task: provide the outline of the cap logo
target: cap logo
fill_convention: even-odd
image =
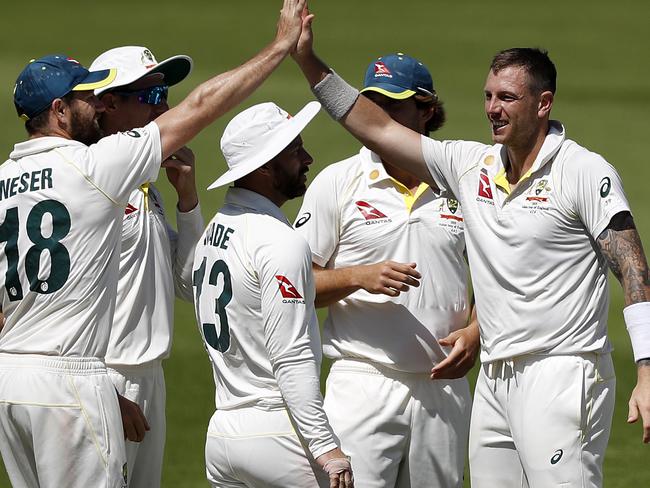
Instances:
[[[384,63],[380,61],[374,63],[374,75],[376,78],[379,77],[383,77],[392,78],[393,76],[390,70],[386,67]]]
[[[152,53],[147,49],[145,49],[142,53],[141,57],[141,61],[144,66],[149,67],[156,64],[156,62],[154,58]]]
[[[79,61],[76,60],[72,58],[68,57],[67,60],[68,61],[74,63],[78,65],[80,64]]]

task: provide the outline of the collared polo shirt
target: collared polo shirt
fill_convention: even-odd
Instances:
[[[176,212],[178,233],[168,224],[161,195],[152,183],[132,191],[123,216],[122,236],[116,310],[106,355],[106,364],[113,367],[136,365],[167,358],[170,354],[173,331],[175,295],[187,301],[192,301],[192,268],[195,246],[205,228],[199,204],[189,212]]]
[[[162,158],[159,129],[154,122],[143,128],[102,138],[98,143],[87,146],[79,142],[57,137],[36,138],[17,144],[9,159],[0,168],[0,244],[3,250],[0,262],[0,295],[2,299],[2,309],[7,321],[0,335],[0,352],[79,357],[105,357],[115,305],[122,219],[130,193],[143,183],[156,179]]]
[[[487,362],[528,354],[568,354],[611,350],[606,334],[608,300],[607,265],[595,242],[615,214],[630,210],[618,174],[602,157],[565,138],[564,126],[552,120],[549,132],[530,171],[512,191],[505,177],[507,158],[506,148],[499,144],[492,146],[462,141],[436,141],[422,137],[423,154],[434,180],[458,196],[464,211],[468,254],[473,281],[482,340],[482,361]]]
[[[324,352],[330,358],[354,358],[372,361],[405,372],[428,373],[433,365],[445,358],[448,350],[441,347],[437,341],[465,325],[468,317],[467,269],[464,257],[464,215],[458,203],[448,192],[436,192],[422,184],[414,194],[389,176],[378,156],[364,147],[357,155],[327,167],[311,182],[294,226],[307,240],[311,248],[313,263],[329,269],[376,263],[387,260],[405,263],[415,262],[422,278],[420,287],[414,287],[394,298],[381,294],[372,294],[362,289],[329,306],[329,313],[323,330]]]
[[[284,408],[285,403],[313,456],[318,456],[336,447],[322,404],[319,384],[321,357],[321,346],[314,302],[315,295],[309,247],[303,238],[295,232],[279,208],[264,196],[242,188],[230,188],[227,192],[224,205],[209,223],[196,248],[193,270],[194,293],[197,318],[213,368],[216,387],[215,398],[217,409],[232,409],[247,406],[266,408]]]

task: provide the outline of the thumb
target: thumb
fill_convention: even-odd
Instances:
[[[445,337],[438,340],[438,343],[443,346],[452,346],[455,344],[456,340],[456,335],[453,333]]]

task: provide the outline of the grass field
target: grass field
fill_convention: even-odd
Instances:
[[[490,141],[482,103],[483,82],[491,56],[499,49],[516,46],[542,46],[548,49],[560,73],[554,115],[565,123],[569,137],[602,155],[620,170],[642,238],[650,249],[649,153],[650,67],[648,61],[650,4],[645,0],[629,0],[616,3],[599,0],[549,0],[542,2],[463,0],[416,0],[403,4],[393,1],[316,0],[310,5],[315,15],[316,50],[346,78],[359,85],[367,63],[375,56],[398,50],[422,59],[431,69],[438,92],[448,108],[448,122],[438,137]],[[160,60],[175,54],[190,54],[196,65],[190,78],[172,90],[171,102],[180,100],[189,90],[212,75],[237,66],[272,39],[281,0],[183,0],[89,2],[36,0],[29,2],[14,2],[3,10],[3,24],[0,33],[0,109],[2,124],[0,152],[7,155],[15,142],[25,138],[21,122],[17,118],[10,98],[15,78],[28,59],[62,51],[88,65],[97,54],[111,47],[131,44],[148,46]],[[174,348],[165,368],[168,393],[168,430],[163,481],[165,487],[205,487],[203,450],[206,426],[213,409],[213,385],[210,369],[189,304],[177,303]],[[613,280],[610,325],[618,377],[617,406],[605,468],[605,487],[614,488],[650,486],[650,446],[641,445],[640,427],[626,425],[627,403],[636,375],[622,318],[620,288]],[[303,133],[305,144],[316,160],[310,175],[357,150],[358,143],[322,113]],[[297,112],[311,95],[297,68],[289,60],[243,106],[271,99],[291,112]],[[199,186],[203,189],[226,168],[218,148],[219,137],[232,112],[202,133],[191,145],[197,156]],[[223,192],[202,192],[202,210],[207,221],[221,204]],[[174,207],[173,193],[162,174],[160,184],[169,209]],[[300,202],[290,202],[284,210],[293,218]],[[0,466],[0,487],[9,487],[4,469]]]

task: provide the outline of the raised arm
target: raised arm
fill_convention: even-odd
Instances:
[[[626,308],[624,312],[634,351],[637,368],[637,383],[630,397],[628,422],[632,423],[641,418],[643,425],[643,443],[650,443],[650,280],[647,262],[640,239],[630,212],[620,212],[612,218],[609,225],[598,237],[597,243],[610,268],[623,287]]]
[[[279,20],[275,39],[253,58],[239,67],[214,77],[198,86],[178,105],[156,119],[161,135],[163,161],[192,139],[204,128],[248,97],[277,67],[295,47],[301,31],[301,16],[307,0],[284,0]]]
[[[421,147],[421,135],[395,122],[379,107],[365,97],[359,97],[357,91],[332,72],[326,64],[316,56],[313,50],[313,36],[311,26],[313,15],[303,15],[302,32],[296,48],[292,55],[302,71],[323,107],[366,147],[378,154],[384,159],[416,176],[421,180],[430,184],[435,184],[424,160]]]

